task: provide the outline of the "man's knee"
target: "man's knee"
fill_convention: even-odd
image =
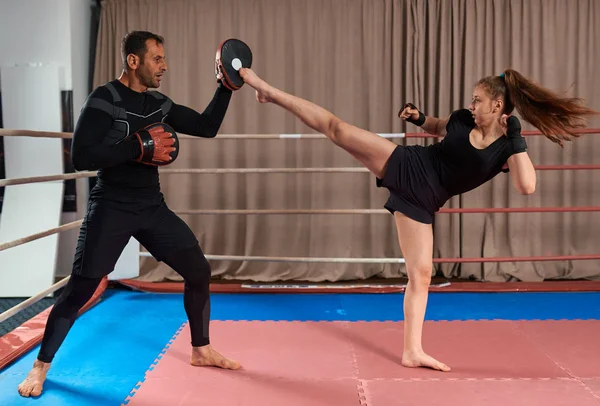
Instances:
[[[190,269],[186,276],[184,276],[184,280],[188,283],[193,286],[200,286],[205,287],[209,285],[212,270],[210,264],[204,255],[201,253],[197,258],[194,269]]]
[[[56,304],[63,303],[70,308],[76,308],[78,309],[82,307],[92,298],[102,279],[103,278],[89,278],[73,274],[67,284],[64,290],[61,294]]]
[[[210,280],[211,274],[211,268],[210,264],[204,255],[201,249],[197,244],[193,246],[173,253],[166,258],[165,258],[164,262],[172,268],[176,272],[181,275],[186,283],[187,284],[194,287],[207,286]]]

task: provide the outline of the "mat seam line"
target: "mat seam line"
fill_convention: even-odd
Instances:
[[[581,379],[574,377],[534,377],[536,378],[528,377],[501,377],[479,378],[469,377],[447,378],[422,378],[416,377],[410,378],[394,377],[396,378],[389,377],[387,378],[372,378],[363,381],[370,382],[388,381],[401,382],[423,382],[464,381],[490,382],[495,381],[578,381]]]
[[[579,384],[588,392],[592,395],[591,396],[598,400],[600,403],[600,396],[596,394],[593,390],[580,379],[576,379]]]
[[[154,360],[148,367],[144,373],[142,380],[137,382],[121,404],[119,406],[125,406],[129,404],[148,377],[148,372],[152,371],[160,361],[164,355],[171,346],[182,331],[187,326],[188,322],[186,321],[180,326],[160,352]]]
[[[359,369],[357,359],[357,354],[355,346],[353,341],[349,335],[350,323],[352,322],[345,321],[341,323],[343,323],[344,331],[344,335],[349,344],[351,352],[351,357],[353,373],[356,384],[357,393],[359,406],[368,406],[368,391],[367,384],[366,380],[360,379],[359,376]]]
[[[592,389],[587,385],[583,381],[581,377],[576,376],[567,368],[561,365],[543,349],[541,345],[537,345],[539,351],[543,354],[556,365],[562,370],[568,374],[571,379],[575,381],[587,391],[591,396],[600,401],[600,396],[596,395]],[[520,325],[519,321],[515,321],[516,328],[520,335],[522,335],[528,342],[535,343],[532,339],[524,330]]]
[[[570,377],[577,380],[579,378],[572,374],[570,370],[565,367],[561,365],[548,354],[541,346],[536,344],[534,340],[524,331],[520,325],[520,321],[514,321],[513,324],[515,325],[517,332],[529,342],[534,345],[537,349],[553,363],[566,373]]]

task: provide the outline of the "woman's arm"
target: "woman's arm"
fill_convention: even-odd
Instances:
[[[433,135],[437,135],[443,138],[446,134],[446,127],[449,121],[450,116],[443,118],[438,118],[430,116],[426,116],[418,110],[418,108],[411,103],[407,103],[399,113],[398,116],[406,121],[418,126],[422,128],[426,132]]]
[[[503,115],[500,121],[509,141],[509,146],[511,154],[507,161],[514,187],[520,194],[527,195],[534,193],[536,186],[536,172],[532,162],[527,152],[527,145],[524,138],[521,134],[521,126],[519,120],[514,116],[509,116]]]
[[[515,188],[520,194],[529,195],[534,193],[536,186],[536,171],[527,152],[520,152],[522,153],[513,154],[507,161],[512,181]]]

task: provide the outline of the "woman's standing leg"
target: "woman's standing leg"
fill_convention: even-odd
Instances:
[[[394,217],[396,223],[400,248],[404,257],[409,280],[405,291],[404,306],[404,347],[402,359],[402,365],[409,367],[427,367],[446,372],[451,371],[449,367],[425,353],[422,346],[422,333],[432,272],[433,240],[433,231],[431,225],[417,222],[396,211]]]

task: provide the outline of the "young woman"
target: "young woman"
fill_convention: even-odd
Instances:
[[[377,186],[388,188],[390,196],[385,206],[394,216],[401,250],[404,257],[409,280],[405,293],[404,304],[405,325],[402,364],[407,367],[427,367],[442,371],[451,371],[448,366],[425,353],[422,347],[422,331],[432,271],[433,241],[432,221],[435,212],[451,197],[476,188],[503,171],[510,173],[515,188],[522,194],[533,194],[536,184],[536,173],[528,155],[519,120],[511,114],[515,108],[523,118],[541,131],[548,139],[560,144],[577,136],[576,129],[585,126],[584,116],[598,113],[582,105],[579,99],[561,97],[542,87],[513,70],[506,70],[502,75],[485,77],[476,83],[469,108],[455,111],[446,118],[427,117],[409,102],[399,113],[399,117],[421,127],[427,132],[444,138],[441,142],[430,146],[399,146],[373,133],[348,124],[326,110],[308,101],[286,93],[268,84],[249,69],[241,69],[240,74],[246,83],[256,90],[257,101],[274,103],[294,114],[309,127],[325,135],[336,145],[350,153],[376,176]]]

